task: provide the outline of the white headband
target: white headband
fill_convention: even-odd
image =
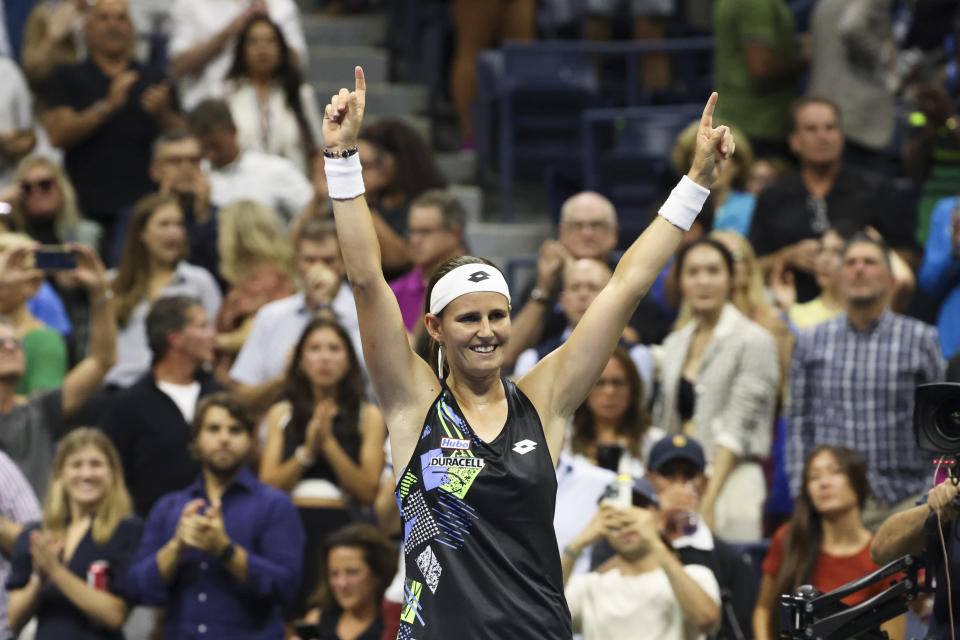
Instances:
[[[499,293],[505,296],[509,305],[511,298],[507,284],[502,274],[497,268],[481,263],[472,263],[457,267],[439,279],[432,289],[429,310],[430,314],[439,314],[451,301],[465,294],[479,292],[488,292]]]

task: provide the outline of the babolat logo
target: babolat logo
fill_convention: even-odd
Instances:
[[[485,462],[482,458],[468,457],[431,457],[429,463],[430,467],[463,468],[468,468],[483,469]]]
[[[468,280],[475,283],[478,283],[485,280],[491,278],[487,271],[478,271],[471,274],[468,278]]]
[[[441,448],[464,450],[468,450],[470,447],[470,440],[443,437],[441,440]]]

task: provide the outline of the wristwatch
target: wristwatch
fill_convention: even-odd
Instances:
[[[236,549],[234,543],[230,542],[218,555],[218,560],[222,563],[226,564],[230,561],[234,554]]]
[[[543,289],[538,286],[534,287],[530,293],[530,299],[536,302],[538,302],[546,305],[550,305],[550,295]]]
[[[345,159],[358,153],[358,146],[354,145],[353,147],[340,151],[333,151],[326,148],[322,149],[323,157],[335,159]]]

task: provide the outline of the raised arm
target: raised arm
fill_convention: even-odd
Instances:
[[[734,143],[727,126],[713,128],[712,119],[718,96],[713,92],[704,109],[697,137],[697,145],[692,168],[661,209],[661,213],[631,246],[621,259],[610,281],[592,303],[565,344],[535,366],[520,382],[520,387],[531,399],[543,418],[552,452],[559,449],[564,423],[585,398],[608,361],[629,319],[645,294],[678,246],[685,230],[678,225],[689,226],[705,199],[723,164],[734,152]]]
[[[116,361],[116,351],[117,333],[115,316],[108,293],[105,270],[100,260],[92,249],[74,244],[71,248],[77,253],[78,267],[73,272],[88,293],[91,312],[91,333],[89,355],[79,363],[66,375],[62,387],[62,407],[64,418],[68,418],[84,406],[89,399],[99,388],[103,378]]]
[[[405,463],[415,446],[419,428],[428,407],[439,391],[439,382],[427,364],[415,354],[410,346],[397,300],[384,278],[375,227],[363,193],[358,157],[354,155],[346,159],[326,158],[325,169],[336,222],[338,236],[348,278],[352,286],[357,309],[364,357],[373,388],[384,414],[396,460]],[[355,67],[356,89],[352,92],[344,89],[332,97],[324,112],[323,133],[325,148],[336,153],[355,148],[365,106],[365,81],[362,68]]]

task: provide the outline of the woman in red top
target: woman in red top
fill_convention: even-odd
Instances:
[[[865,461],[859,453],[846,447],[825,445],[814,449],[806,459],[802,475],[802,485],[791,520],[775,532],[763,568],[763,576],[757,603],[753,616],[753,627],[756,640],[773,640],[779,638],[779,602],[781,594],[791,593],[799,586],[810,583],[824,594],[877,569],[868,552],[873,535],[861,523],[861,510],[869,492]],[[884,590],[887,585],[879,583],[842,599],[848,605],[856,604]],[[903,640],[906,622],[904,615],[882,625],[892,640]]]

